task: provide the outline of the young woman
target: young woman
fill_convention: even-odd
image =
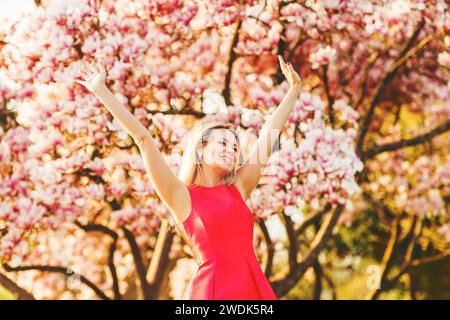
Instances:
[[[157,194],[167,206],[176,223],[176,227],[191,249],[199,265],[182,298],[203,300],[218,299],[228,300],[237,299],[277,299],[275,294],[257,261],[253,246],[253,215],[245,203],[258,182],[280,132],[289,117],[301,88],[301,79],[290,64],[286,64],[279,56],[281,68],[291,87],[280,104],[263,126],[257,141],[253,146],[243,163],[239,165],[240,148],[238,136],[230,125],[212,122],[198,126],[183,155],[182,163],[178,177],[172,171],[160,153],[154,140],[147,130],[119,101],[105,85],[106,72],[100,62],[90,69],[82,68],[80,73],[84,80],[75,80],[97,96],[104,105],[127,131],[139,147],[148,176]]]

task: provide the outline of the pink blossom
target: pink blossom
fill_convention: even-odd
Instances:
[[[317,50],[316,52],[312,53],[310,57],[311,67],[312,69],[316,69],[320,66],[328,65],[331,61],[332,62],[336,55],[336,49],[329,47],[331,46],[325,46],[327,47],[322,47]]]
[[[448,52],[440,52],[438,56],[438,61],[441,65],[446,67],[450,67],[450,53]]]

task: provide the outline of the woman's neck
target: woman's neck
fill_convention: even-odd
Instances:
[[[221,177],[216,174],[215,174],[208,172],[204,172],[204,174],[200,176],[197,176],[195,180],[194,179],[194,184],[200,185],[208,187],[212,187],[217,185],[222,184],[222,177]]]

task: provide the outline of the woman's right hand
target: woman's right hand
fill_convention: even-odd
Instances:
[[[79,70],[80,74],[84,80],[76,80],[74,81],[84,86],[90,91],[94,93],[97,89],[105,85],[106,73],[104,67],[100,61],[97,61],[94,66],[90,65],[87,67],[83,64]]]

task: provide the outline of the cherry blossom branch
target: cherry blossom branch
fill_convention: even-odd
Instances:
[[[312,299],[315,300],[320,300],[320,298],[322,291],[322,281],[323,271],[321,266],[317,258],[313,264],[313,269],[315,277],[314,282],[314,286]]]
[[[344,209],[344,205],[338,204],[335,209],[326,216],[319,230],[311,243],[311,247],[305,256],[305,258],[297,265],[295,269],[290,272],[283,278],[272,283],[274,289],[278,296],[284,296],[299,280],[304,274],[309,267],[311,267],[318,255],[324,248],[326,244],[332,235],[332,231],[336,224],[340,215]]]
[[[368,62],[369,62],[367,66],[364,71],[364,78],[361,85],[361,94],[358,100],[355,105],[354,109],[357,110],[364,99],[366,95],[367,89],[367,85],[369,73],[379,56],[378,54],[374,53],[369,57]]]
[[[298,48],[298,47],[304,43],[307,39],[305,39],[300,36],[299,35],[298,39],[289,51],[286,57],[286,61],[290,61],[295,52]]]
[[[96,183],[101,184],[106,184],[106,182],[101,176],[94,174],[93,175],[93,170],[89,168],[83,168],[79,170],[74,173],[79,177],[83,176],[88,177],[88,178]]]
[[[265,273],[266,277],[268,277],[272,274],[273,259],[275,251],[274,244],[273,244],[269,233],[266,225],[264,221],[261,219],[258,223],[258,225],[263,235],[266,244],[267,250],[267,256],[265,268]]]
[[[385,282],[387,275],[388,270],[393,262],[394,252],[396,245],[399,233],[399,224],[400,220],[397,216],[392,223],[390,230],[390,237],[388,243],[384,252],[380,268],[381,268],[380,277],[380,289]],[[382,291],[377,287],[369,291],[366,298],[369,300],[375,300]]]
[[[157,110],[148,110],[147,112],[150,114],[155,114],[174,115],[192,115],[198,118],[203,118],[206,114],[203,112],[196,111],[191,109],[183,109],[179,110],[175,109],[170,109],[165,111]]]
[[[367,296],[367,299],[376,299],[380,295],[382,291],[392,288],[398,281],[403,274],[408,274],[411,267],[416,265],[418,260],[412,260],[413,254],[416,246],[416,242],[422,231],[423,227],[423,221],[416,216],[413,216],[411,224],[405,236],[401,238],[399,232],[400,220],[408,216],[404,214],[400,214],[395,217],[391,229],[391,237],[385,250],[381,264],[381,273],[379,289],[371,290]],[[397,247],[403,246],[403,241],[407,241],[406,250],[403,259],[403,261],[395,275],[391,277],[387,277],[391,269],[394,258],[394,253]],[[394,216],[394,215],[387,207],[372,200],[370,203],[373,205],[381,206],[383,211],[387,212],[389,216]],[[438,255],[442,258],[445,257],[445,253],[444,255]],[[410,281],[414,281],[413,280],[410,274]],[[368,194],[365,198],[370,197]],[[450,250],[447,254],[450,255]],[[397,227],[394,228],[395,224]]]
[[[82,229],[87,232],[96,231],[102,232],[102,233],[106,234],[112,238],[112,242],[109,247],[108,266],[112,277],[113,283],[112,281],[113,286],[114,298],[116,300],[120,300],[121,298],[120,290],[119,285],[119,280],[117,275],[117,271],[114,262],[114,254],[116,249],[118,234],[114,231],[105,226],[98,224],[93,224],[83,225],[76,220],[75,224]]]
[[[407,283],[406,285],[410,293],[410,299],[413,300],[417,300],[416,294],[415,283],[414,279],[411,272],[409,271],[406,272],[407,278]]]
[[[304,219],[295,231],[296,237],[298,238],[304,231],[308,226],[318,221],[324,214],[328,212],[331,208],[332,207],[330,203],[327,203],[324,208],[323,208],[319,211],[317,211],[305,217]]]
[[[271,28],[270,24],[269,24],[266,22],[261,20],[259,17],[250,15],[245,17],[248,18],[253,19],[259,23],[260,23],[264,26],[269,29]]]
[[[328,285],[332,293],[332,300],[337,300],[337,296],[336,287],[335,285],[329,276],[324,272],[322,275],[323,279],[324,278]]]
[[[232,104],[231,99],[231,85],[232,71],[233,65],[237,57],[237,55],[235,51],[235,47],[237,46],[239,38],[240,29],[242,25],[243,21],[244,20],[240,20],[237,24],[236,28],[230,48],[229,54],[228,67],[227,72],[225,78],[225,85],[222,94],[224,98],[227,105],[231,105]]]
[[[5,110],[0,110],[0,127],[5,127],[9,119],[16,125],[18,125],[18,123],[16,119],[16,112],[14,111],[3,109]],[[6,107],[6,103],[8,102],[5,102],[5,109]]]
[[[306,255],[303,261],[299,265],[302,274],[309,268],[322,250],[332,234],[332,231],[337,222],[338,219],[344,208],[344,205],[340,204],[334,209],[334,211],[328,214],[319,230],[313,240],[311,244],[311,249]]]
[[[386,223],[390,225],[395,218],[396,217],[394,213],[390,211],[387,207],[380,202],[373,199],[372,195],[366,191],[363,191],[362,196],[363,194],[364,199],[373,207],[382,220]]]
[[[383,79],[380,83],[377,88],[374,96],[372,100],[368,111],[364,119],[363,124],[361,128],[360,134],[357,141],[357,147],[356,149],[358,156],[361,156],[364,142],[373,115],[376,107],[385,89],[394,77],[399,69],[407,60],[403,58],[408,55],[407,54],[423,28],[425,24],[425,20],[422,19],[416,28],[409,40],[400,53],[396,61],[392,64],[387,73]],[[412,57],[412,54],[407,56]],[[421,47],[425,46],[423,44]],[[418,51],[416,50],[414,53]]]
[[[117,238],[114,238],[109,248],[108,262],[108,266],[110,270],[113,282],[113,288],[114,296],[115,300],[121,300],[121,295],[119,285],[119,281],[116,268],[114,262],[114,254],[117,247]]]
[[[450,129],[450,121],[446,121],[448,122],[443,123],[432,130],[424,134],[408,139],[403,139],[397,142],[387,144],[373,147],[367,151],[363,152],[362,157],[364,159],[371,158],[380,153],[388,151],[394,151],[403,148],[416,145],[421,144],[431,139],[436,136],[446,132]]]
[[[135,264],[136,271],[137,271],[141,286],[141,291],[143,294],[144,300],[148,298],[149,291],[149,287],[145,277],[145,267],[142,258],[140,254],[140,250],[137,244],[133,235],[126,227],[122,227],[122,231],[124,232],[125,237],[128,241]],[[115,198],[107,203],[113,210],[120,210],[121,206],[119,202]]]
[[[328,114],[332,128],[333,126],[334,128],[335,120],[333,108],[334,100],[335,100],[333,96],[331,96],[329,89],[328,77],[327,73],[328,69],[328,65],[326,65],[322,67],[322,80],[327,100]]]
[[[286,47],[286,41],[283,39],[286,39],[286,28],[283,23],[283,26],[280,37],[277,47],[277,55],[279,55],[283,57],[284,58]],[[275,78],[276,84],[280,84],[284,79],[283,73],[280,64],[277,65],[277,70],[275,76]],[[290,3],[282,2],[279,4],[278,16],[281,17],[281,12],[284,6],[288,5]],[[285,61],[289,62],[289,60],[285,59]]]
[[[19,286],[14,282],[10,279],[4,275],[0,273],[0,285],[7,289],[10,292],[16,295],[17,296],[17,300],[35,300],[35,299],[32,294],[31,294],[27,291]]]
[[[145,300],[149,300],[150,287],[146,280],[146,269],[138,246],[133,234],[126,227],[122,227],[125,236],[130,246],[131,251],[135,264],[136,269],[140,282],[141,287],[141,291]]]
[[[38,265],[22,266],[16,267],[12,267],[6,264],[1,265],[7,272],[12,272],[35,270],[46,272],[52,272],[61,273],[67,276],[70,272],[71,275],[76,277],[83,283],[93,290],[101,299],[106,300],[110,300],[102,290],[84,276],[80,274],[74,272],[69,268],[58,266]]]
[[[440,254],[435,255],[430,257],[420,259],[416,259],[412,260],[410,265],[415,267],[434,262],[439,260],[444,259],[450,256],[450,250],[447,250]]]
[[[279,215],[284,226],[286,230],[287,235],[289,244],[288,254],[289,268],[289,273],[294,272],[294,271],[297,267],[298,264],[297,257],[299,250],[298,243],[294,230],[293,223],[291,218],[285,214],[284,210],[279,211]]]
[[[396,275],[386,281],[388,285],[393,286],[399,279],[408,269],[412,260],[413,253],[415,248],[417,238],[418,238],[421,232],[423,227],[423,221],[416,216],[413,216],[413,221],[410,228],[408,232],[408,238],[410,238],[402,264],[399,269]]]
[[[168,278],[169,272],[175,267],[174,259],[169,259],[171,248],[173,241],[174,233],[169,231],[169,221],[166,219],[162,219],[157,239],[153,252],[151,260],[146,273],[146,280],[149,286],[149,295],[150,299],[161,298],[166,298],[166,281]]]

